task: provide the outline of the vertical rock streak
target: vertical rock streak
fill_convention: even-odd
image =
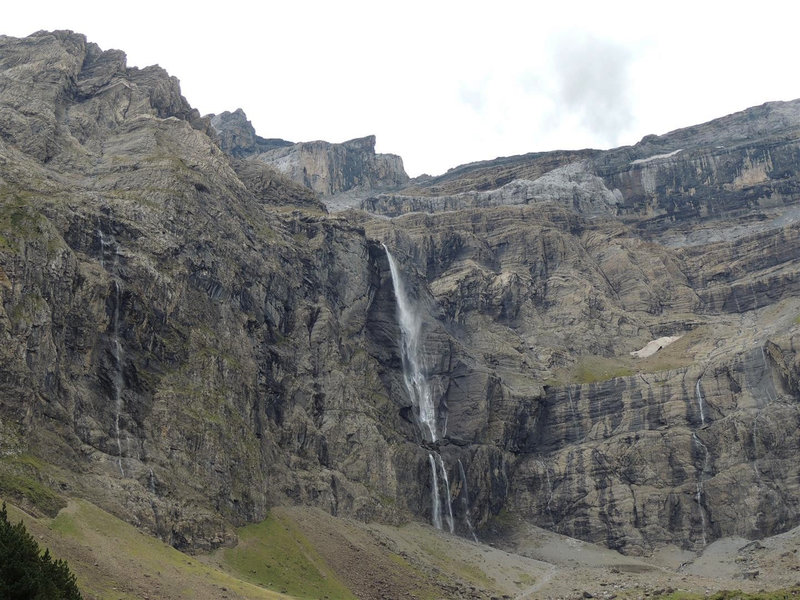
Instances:
[[[113,371],[111,379],[114,408],[114,431],[118,453],[117,462],[121,476],[125,477],[122,461],[123,454],[120,431],[120,414],[122,410],[122,391],[124,384],[122,370],[123,350],[119,339],[120,309],[122,294],[122,287],[118,275],[118,249],[116,241],[113,236],[107,236],[98,228],[98,233],[101,245],[100,260],[101,266],[105,269],[107,265],[109,255],[111,260],[108,266],[113,278],[114,291],[111,330],[111,339],[113,363]]]
[[[469,491],[467,479],[463,465],[460,459],[458,459],[459,472],[462,483],[462,498],[465,522],[475,543],[479,541],[477,537],[473,526],[469,517],[470,508],[469,501]]]
[[[401,333],[401,342],[400,346],[404,383],[413,407],[413,412],[422,436],[426,442],[436,443],[439,438],[436,427],[436,416],[432,390],[426,374],[422,342],[422,320],[406,293],[405,286],[395,260],[388,248],[384,245],[390,269],[397,307],[397,318]],[[454,533],[454,524],[448,475],[441,455],[437,452],[431,452],[428,457],[431,468],[432,505],[433,523],[437,529],[442,529],[442,509],[439,493],[439,477],[437,473],[437,464],[440,471],[444,490],[444,497],[447,510],[447,520],[449,531]]]

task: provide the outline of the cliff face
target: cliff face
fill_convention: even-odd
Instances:
[[[395,155],[375,153],[375,136],[354,139],[340,144],[333,144],[322,141],[293,143],[278,139],[265,139],[258,136],[241,109],[234,112],[211,116],[211,123],[220,139],[220,147],[231,156],[239,158],[248,158],[250,162],[266,165],[295,183],[306,187],[323,196],[330,196],[353,190],[363,193],[375,190],[396,188],[410,181],[403,168],[402,158]]]
[[[376,376],[376,360],[365,352],[365,318],[381,278],[381,251],[357,229],[314,210],[296,218],[279,216],[278,205],[241,179],[199,118],[179,95],[177,85],[162,70],[127,70],[121,52],[101,53],[77,34],[60,32],[2,41],[2,223],[2,412],[4,484],[12,485],[28,452],[65,469],[59,476],[61,490],[86,495],[180,547],[206,548],[229,540],[230,523],[260,519],[274,503],[311,503],[334,512],[389,518],[390,512],[377,499],[398,495],[393,460],[397,452],[388,442],[402,426]],[[309,193],[277,185],[283,197],[302,207]]]
[[[231,542],[231,525],[260,519],[276,504],[306,504],[367,520],[433,519],[431,461],[442,456],[442,506],[450,500],[456,532],[501,536],[508,516],[636,554],[669,542],[696,549],[722,535],[764,536],[800,523],[795,431],[800,422],[798,168],[799,103],[773,104],[616,150],[535,154],[462,166],[441,177],[409,183],[397,157],[374,154],[374,137],[340,144],[292,144],[258,137],[241,111],[203,118],[182,98],[176,81],[159,68],[129,69],[121,51],[103,51],[72,32],[40,33],[24,39],[0,38],[0,482],[0,491],[23,497],[22,475],[57,493],[83,495],[179,547],[202,549]],[[435,443],[423,442],[407,389],[393,280],[383,243],[394,253],[423,333],[421,353],[441,435]],[[328,214],[318,197],[348,191],[368,210]],[[629,355],[662,335],[682,337],[645,359]]]
[[[306,186],[325,197],[354,189],[363,190],[393,188],[406,183],[409,179],[404,170],[401,157],[395,155],[375,153],[375,136],[369,136],[336,144],[320,141],[300,143],[287,147],[267,151],[258,155],[257,159],[266,163],[296,182]]]
[[[631,552],[645,552],[666,541],[696,548],[724,535],[763,536],[797,522],[793,429],[797,424],[798,268],[798,150],[799,102],[769,104],[687,130],[645,139],[635,147],[570,156],[526,155],[460,167],[439,178],[398,192],[367,197],[361,207],[395,219],[371,226],[372,233],[406,250],[409,264],[424,278],[444,321],[473,360],[484,364],[464,378],[464,369],[451,369],[445,398],[454,438],[477,440],[502,450],[504,508],[528,522]],[[682,336],[674,345],[642,360],[628,354],[663,336]],[[496,419],[494,432],[474,416],[491,414],[500,405],[509,411]],[[477,181],[495,181],[484,190],[460,191]],[[478,496],[490,488],[476,483],[469,488]],[[494,374],[476,386],[475,372]]]

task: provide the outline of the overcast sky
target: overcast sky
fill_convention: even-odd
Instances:
[[[660,134],[772,100],[800,98],[797,62],[800,46],[800,9],[792,2],[763,1],[754,3],[691,1],[646,2],[492,1],[361,2],[349,1],[218,2],[213,5],[199,2],[61,2],[15,2],[3,7],[0,34],[23,36],[40,29],[71,29],[82,33],[105,49],[118,48],[127,52],[129,67],[159,64],[181,80],[184,97],[204,114],[243,108],[261,136],[301,141],[320,139],[336,142],[375,133],[378,151],[402,155],[409,175],[438,174],[461,163],[533,151],[590,147],[605,148],[634,143],[649,133]]]

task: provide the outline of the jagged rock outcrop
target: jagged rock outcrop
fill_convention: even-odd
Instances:
[[[277,148],[292,146],[292,142],[277,138],[267,139],[258,136],[254,128],[242,109],[238,108],[233,113],[226,111],[218,115],[209,115],[210,121],[218,137],[220,148],[228,154],[237,158],[242,158]]]
[[[85,496],[181,548],[205,549],[232,542],[231,525],[261,519],[275,503],[311,504],[335,514],[386,520],[432,517],[430,453],[439,452],[447,472],[456,529],[466,534],[469,523],[488,531],[509,516],[636,554],[669,543],[696,549],[722,535],[763,536],[800,523],[795,431],[800,422],[799,302],[798,103],[771,104],[616,150],[544,153],[464,165],[440,177],[408,181],[398,157],[374,154],[374,137],[338,144],[286,144],[258,137],[241,111],[202,118],[181,95],[177,82],[158,67],[130,69],[120,51],[103,51],[73,32],[40,32],[24,39],[0,39],[0,491],[25,495],[13,485],[23,473],[41,487]],[[405,388],[393,283],[383,242],[393,251],[424,329],[424,360],[442,439],[423,441]],[[393,216],[390,220],[359,211],[328,214],[317,197],[351,192],[367,209]],[[682,336],[646,359],[629,354],[661,336]]]
[[[356,205],[359,198],[373,190],[395,189],[410,181],[403,167],[402,159],[396,155],[375,153],[375,135],[335,144],[322,141],[295,143],[276,138],[266,139],[259,136],[241,108],[235,111],[209,116],[210,122],[218,137],[220,146],[229,156],[242,160],[238,163],[246,166],[247,170],[252,170],[259,166],[284,177],[287,184],[293,183],[304,187],[324,197],[342,195],[346,206]],[[355,200],[349,198],[353,194]]]
[[[409,180],[400,157],[395,155],[375,153],[375,136],[369,136],[335,144],[322,141],[304,142],[260,152],[255,158],[269,165],[293,181],[309,188],[321,195],[328,196],[352,190],[375,190],[396,188]]]

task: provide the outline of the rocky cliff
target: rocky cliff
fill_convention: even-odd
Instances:
[[[258,136],[242,110],[238,109],[232,113],[228,112],[210,116],[210,121],[218,136],[221,148],[232,157],[248,158],[249,162],[267,165],[297,184],[304,186],[323,196],[330,196],[350,191],[364,193],[374,190],[393,189],[407,183],[409,179],[404,170],[402,159],[396,155],[375,153],[375,135],[335,144],[321,141],[294,143],[279,139],[265,139]]]
[[[46,511],[34,490],[85,497],[180,548],[201,549],[232,542],[232,525],[262,519],[272,505],[303,504],[367,520],[452,519],[456,532],[503,538],[517,519],[632,553],[645,553],[667,543],[697,550],[722,535],[765,536],[800,523],[796,429],[800,422],[800,300],[800,227],[798,201],[800,102],[771,104],[616,150],[533,154],[466,165],[437,178],[408,182],[398,158],[374,153],[374,137],[340,144],[295,144],[258,137],[241,111],[202,118],[180,94],[177,81],[158,68],[130,69],[120,51],[103,51],[73,32],[41,32],[24,39],[0,38],[0,297],[0,490]],[[385,246],[393,253],[422,335],[419,354],[440,434],[433,442],[421,434],[419,407],[411,397],[396,288]],[[321,202],[344,190],[364,208],[329,214]],[[645,358],[630,356],[654,339],[679,337]]]

